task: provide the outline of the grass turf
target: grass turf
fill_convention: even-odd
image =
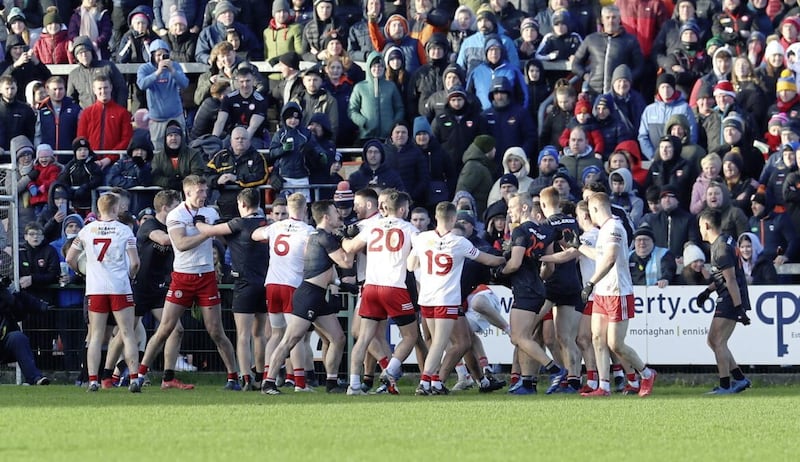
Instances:
[[[704,396],[705,388],[657,385],[653,396],[643,399],[631,396],[591,399],[574,396],[509,396],[505,393],[479,394],[473,390],[449,396],[415,397],[412,382],[404,383],[400,395],[356,397],[288,392],[282,396],[267,396],[254,392],[223,392],[221,383],[200,385],[194,391],[161,390],[156,386],[145,388],[142,394],[131,394],[125,389],[102,390],[94,394],[73,386],[26,387],[0,386],[0,460],[220,460],[224,458],[276,460],[362,461],[451,460],[465,461],[522,460],[696,460],[796,460],[796,438],[800,431],[798,386],[757,387],[735,396]]]

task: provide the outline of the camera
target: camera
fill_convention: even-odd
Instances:
[[[169,60],[170,58],[170,57],[169,53],[164,53],[166,54],[163,54],[161,59],[164,60]]]

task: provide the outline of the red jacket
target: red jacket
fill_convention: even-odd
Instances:
[[[39,177],[33,182],[37,187],[39,191],[36,196],[31,196],[30,201],[30,205],[43,204],[48,204],[48,193],[51,186],[57,179],[62,170],[62,168],[60,164],[53,162],[46,166],[42,166],[37,161],[34,165],[35,170],[39,171]]]
[[[648,58],[651,53],[653,43],[660,29],[669,18],[668,10],[664,3],[664,0],[617,0],[616,3],[620,10],[622,24],[626,31],[636,37],[641,47],[644,57]]]
[[[133,134],[131,121],[132,117],[128,111],[113,100],[104,105],[98,101],[82,111],[79,118],[77,136],[88,138],[92,150],[126,150]],[[118,159],[119,155],[110,156],[114,161]]]
[[[67,36],[67,31],[62,30],[54,36],[43,32],[33,47],[33,51],[36,56],[42,63],[47,65],[52,64],[69,64],[69,54],[67,48],[68,41]]]

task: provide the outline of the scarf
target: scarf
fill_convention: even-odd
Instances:
[[[79,35],[84,35],[89,37],[95,43],[99,37],[99,33],[97,25],[97,21],[100,17],[100,15],[97,8],[87,9],[83,7],[80,7],[80,22]]]

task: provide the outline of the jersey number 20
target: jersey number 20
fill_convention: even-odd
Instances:
[[[373,237],[368,247],[368,251],[377,252],[383,251],[384,247],[391,252],[401,251],[404,243],[404,235],[401,229],[397,228],[391,228],[385,231],[380,228],[374,228],[371,233]]]

